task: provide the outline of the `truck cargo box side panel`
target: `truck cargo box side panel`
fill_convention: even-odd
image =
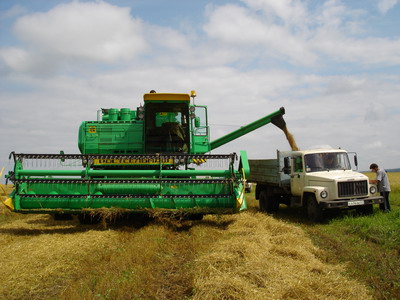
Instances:
[[[278,163],[277,159],[269,159],[267,160],[249,160],[250,170],[250,175],[248,179],[249,182],[264,183],[273,184],[279,186],[280,182],[278,167]]]

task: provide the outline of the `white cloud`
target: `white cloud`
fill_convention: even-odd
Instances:
[[[382,14],[385,14],[396,5],[397,5],[398,1],[399,0],[378,0],[378,4],[377,4],[379,12]]]
[[[239,66],[287,63],[297,66],[308,66],[314,68],[320,68],[333,63],[352,63],[372,67],[378,65],[392,66],[400,64],[400,38],[357,38],[357,33],[362,32],[362,17],[366,12],[349,8],[339,1],[329,0],[312,9],[307,6],[308,2],[288,0],[277,1],[269,0],[243,0],[243,4],[209,5],[207,9],[207,21],[203,26],[205,36],[201,36],[181,30],[144,23],[139,19],[134,19],[130,14],[130,8],[119,7],[103,2],[74,2],[59,5],[45,13],[35,13],[19,18],[14,26],[14,33],[24,43],[19,48],[11,47],[0,49],[0,57],[3,69],[41,74],[51,74],[62,65],[67,71],[82,65],[101,63],[113,65],[120,63],[144,63],[146,58],[152,57],[152,61],[166,66],[172,61],[182,67],[197,67],[207,65],[223,65],[235,63]]]
[[[383,121],[385,118],[387,109],[384,104],[377,101],[372,101],[368,106],[365,113],[365,121],[368,122],[372,122],[372,124]]]
[[[212,38],[226,44],[226,47],[240,47],[249,57],[266,56],[270,56],[274,57],[283,55],[290,60],[297,64],[314,64],[317,58],[310,50],[305,40],[307,37],[305,32],[300,32],[296,36],[287,28],[273,23],[264,15],[259,15],[254,11],[248,8],[241,7],[234,5],[225,5],[209,11],[209,21],[204,27],[205,32]]]
[[[337,78],[333,78],[332,80],[328,81],[325,93],[327,95],[332,95],[336,97],[341,94],[353,94],[354,92],[358,92],[363,89],[368,89],[368,84],[370,84],[366,78],[358,78],[354,76],[344,76]]]
[[[364,149],[379,149],[383,147],[383,143],[381,141],[377,140],[375,141],[373,141],[369,144],[365,145]]]
[[[15,17],[22,14],[26,13],[26,9],[22,6],[18,4],[15,5],[10,8],[10,9],[3,11],[0,12],[0,20],[3,20]]]
[[[264,15],[271,19],[271,23],[277,17],[281,20],[287,25],[292,25],[297,27],[301,27],[304,24],[308,23],[308,12],[306,6],[302,2],[293,0],[282,0],[278,1],[272,0],[243,0],[248,6],[254,10],[258,10],[260,9],[263,11]]]
[[[84,62],[109,63],[116,63],[124,61],[129,61],[145,50],[147,46],[142,33],[142,26],[141,21],[133,19],[130,15],[130,8],[117,7],[103,2],[74,2],[59,5],[45,13],[35,13],[21,17],[16,22],[13,29],[15,34],[25,45],[19,49],[3,49],[2,57],[7,66],[12,69],[18,71],[22,69],[21,65],[28,64],[27,68],[37,66],[36,71],[46,66],[39,64],[46,60],[51,64],[57,64],[63,62],[70,64]],[[24,56],[26,52],[30,54]]]
[[[337,61],[361,64],[367,67],[374,66],[381,66],[400,65],[400,39],[395,39],[391,40],[383,38],[372,38],[359,39],[348,37],[337,32],[322,29],[313,41],[315,49]]]
[[[14,47],[7,47],[5,48],[0,48],[0,58],[6,66],[18,71],[23,71],[30,63],[30,58],[29,60],[30,53],[22,49]]]
[[[231,4],[220,6],[208,6],[208,23],[204,24],[204,29],[208,36],[221,43],[222,47],[231,48],[233,47],[242,53],[246,52],[245,57],[250,61],[256,61],[268,58],[288,61],[294,65],[315,67],[334,62],[346,62],[371,66],[383,65],[387,66],[400,64],[400,38],[361,37],[356,34],[363,33],[362,26],[366,11],[358,9],[352,9],[341,2],[330,0],[323,3],[313,12],[306,6],[307,2],[284,0],[286,1],[258,0],[243,0],[244,6]]]

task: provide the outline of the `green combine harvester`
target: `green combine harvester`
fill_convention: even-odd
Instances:
[[[5,177],[14,184],[14,190],[3,203],[13,211],[21,213],[48,213],[56,216],[78,214],[83,218],[99,210],[114,209],[135,213],[149,213],[158,211],[197,216],[214,213],[234,213],[247,208],[244,195],[245,181],[250,172],[246,152],[241,150],[239,158],[236,154],[205,154],[245,134],[271,122],[283,130],[285,123],[282,116],[285,112],[283,108],[210,143],[207,113],[207,106],[194,105],[195,91],[190,94],[158,93],[152,91],[144,95],[144,104],[133,110],[128,108],[116,109],[103,109],[98,112],[98,121],[84,121],[79,128],[78,146],[81,154],[27,154],[10,153],[10,159],[14,159],[14,169]]]

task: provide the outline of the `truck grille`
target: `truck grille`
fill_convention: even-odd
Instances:
[[[339,182],[338,185],[338,196],[341,197],[360,196],[364,195],[368,195],[368,186],[367,181],[363,180],[363,181],[343,182]]]

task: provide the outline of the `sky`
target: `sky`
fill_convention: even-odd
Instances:
[[[79,153],[77,145],[78,129],[82,121],[96,120],[99,108],[135,108],[143,102],[143,94],[150,91],[180,93],[197,92],[196,105],[207,105],[212,140],[284,107],[287,126],[301,149],[325,147],[341,148],[358,154],[359,170],[367,170],[372,161],[387,169],[400,167],[400,1],[396,0],[318,0],[240,0],[234,1],[136,0],[80,1],[54,0],[0,0],[0,168],[12,169],[14,163],[8,159],[9,152],[24,153]],[[214,154],[247,151],[249,158],[274,158],[277,150],[291,150],[283,131],[270,124],[213,151]]]

